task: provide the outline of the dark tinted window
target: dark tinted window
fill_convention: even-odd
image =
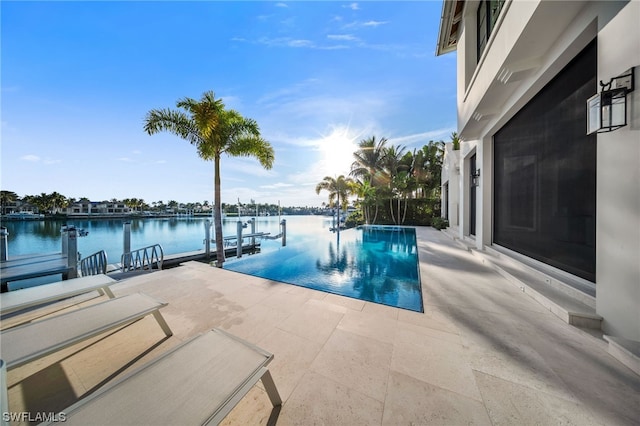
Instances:
[[[595,41],[588,46],[545,87],[512,119],[494,136],[494,242],[498,244],[589,280],[595,283],[596,154],[596,135],[586,135],[586,102],[597,90],[596,74],[597,68],[596,46]]]

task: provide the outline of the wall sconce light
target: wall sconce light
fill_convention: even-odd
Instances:
[[[606,84],[600,80],[601,92],[590,98],[587,102],[587,134],[609,132],[616,130],[627,125],[627,99],[626,95],[634,90],[634,66],[623,74],[619,76],[611,78]]]
[[[471,173],[471,182],[472,186],[479,186],[480,176],[480,169],[477,169]]]

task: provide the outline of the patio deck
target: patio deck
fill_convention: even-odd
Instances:
[[[10,412],[48,413],[63,410],[85,394],[162,353],[191,336],[217,326],[276,354],[270,368],[284,404],[274,411],[263,388],[256,385],[227,418],[224,424],[318,424],[339,425],[412,424],[576,424],[637,425],[640,418],[640,377],[608,354],[607,343],[596,335],[568,325],[438,231],[418,227],[420,266],[425,313],[416,313],[213,268],[193,261],[178,267],[132,278],[111,286],[116,296],[140,291],[170,303],[162,312],[175,334],[168,339],[150,318],[8,372]],[[70,309],[102,300],[107,296],[93,297],[77,297]],[[46,307],[45,312],[71,305],[69,301]],[[3,318],[2,328],[8,327],[20,318]],[[34,317],[42,311],[25,314]]]

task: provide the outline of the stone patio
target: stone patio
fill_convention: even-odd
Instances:
[[[122,281],[112,288],[117,296],[139,291],[170,303],[162,312],[175,335],[167,339],[152,317],[8,372],[10,411],[48,412],[59,411],[113,379],[145,363],[190,337],[217,326],[276,354],[270,368],[285,404],[274,410],[260,384],[254,387],[227,418],[225,424],[295,424],[360,425],[435,424],[444,425],[479,424],[483,425],[566,424],[638,425],[640,417],[640,377],[608,354],[605,340],[565,323],[441,233],[431,228],[417,228],[424,313],[416,313],[218,269],[196,262]],[[95,293],[52,305],[39,311],[2,320],[2,329],[24,319],[104,300]]]

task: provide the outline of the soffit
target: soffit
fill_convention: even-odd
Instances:
[[[465,0],[444,0],[443,5],[436,52],[437,56],[454,51],[456,51],[459,31],[462,20],[462,14],[464,7]]]

